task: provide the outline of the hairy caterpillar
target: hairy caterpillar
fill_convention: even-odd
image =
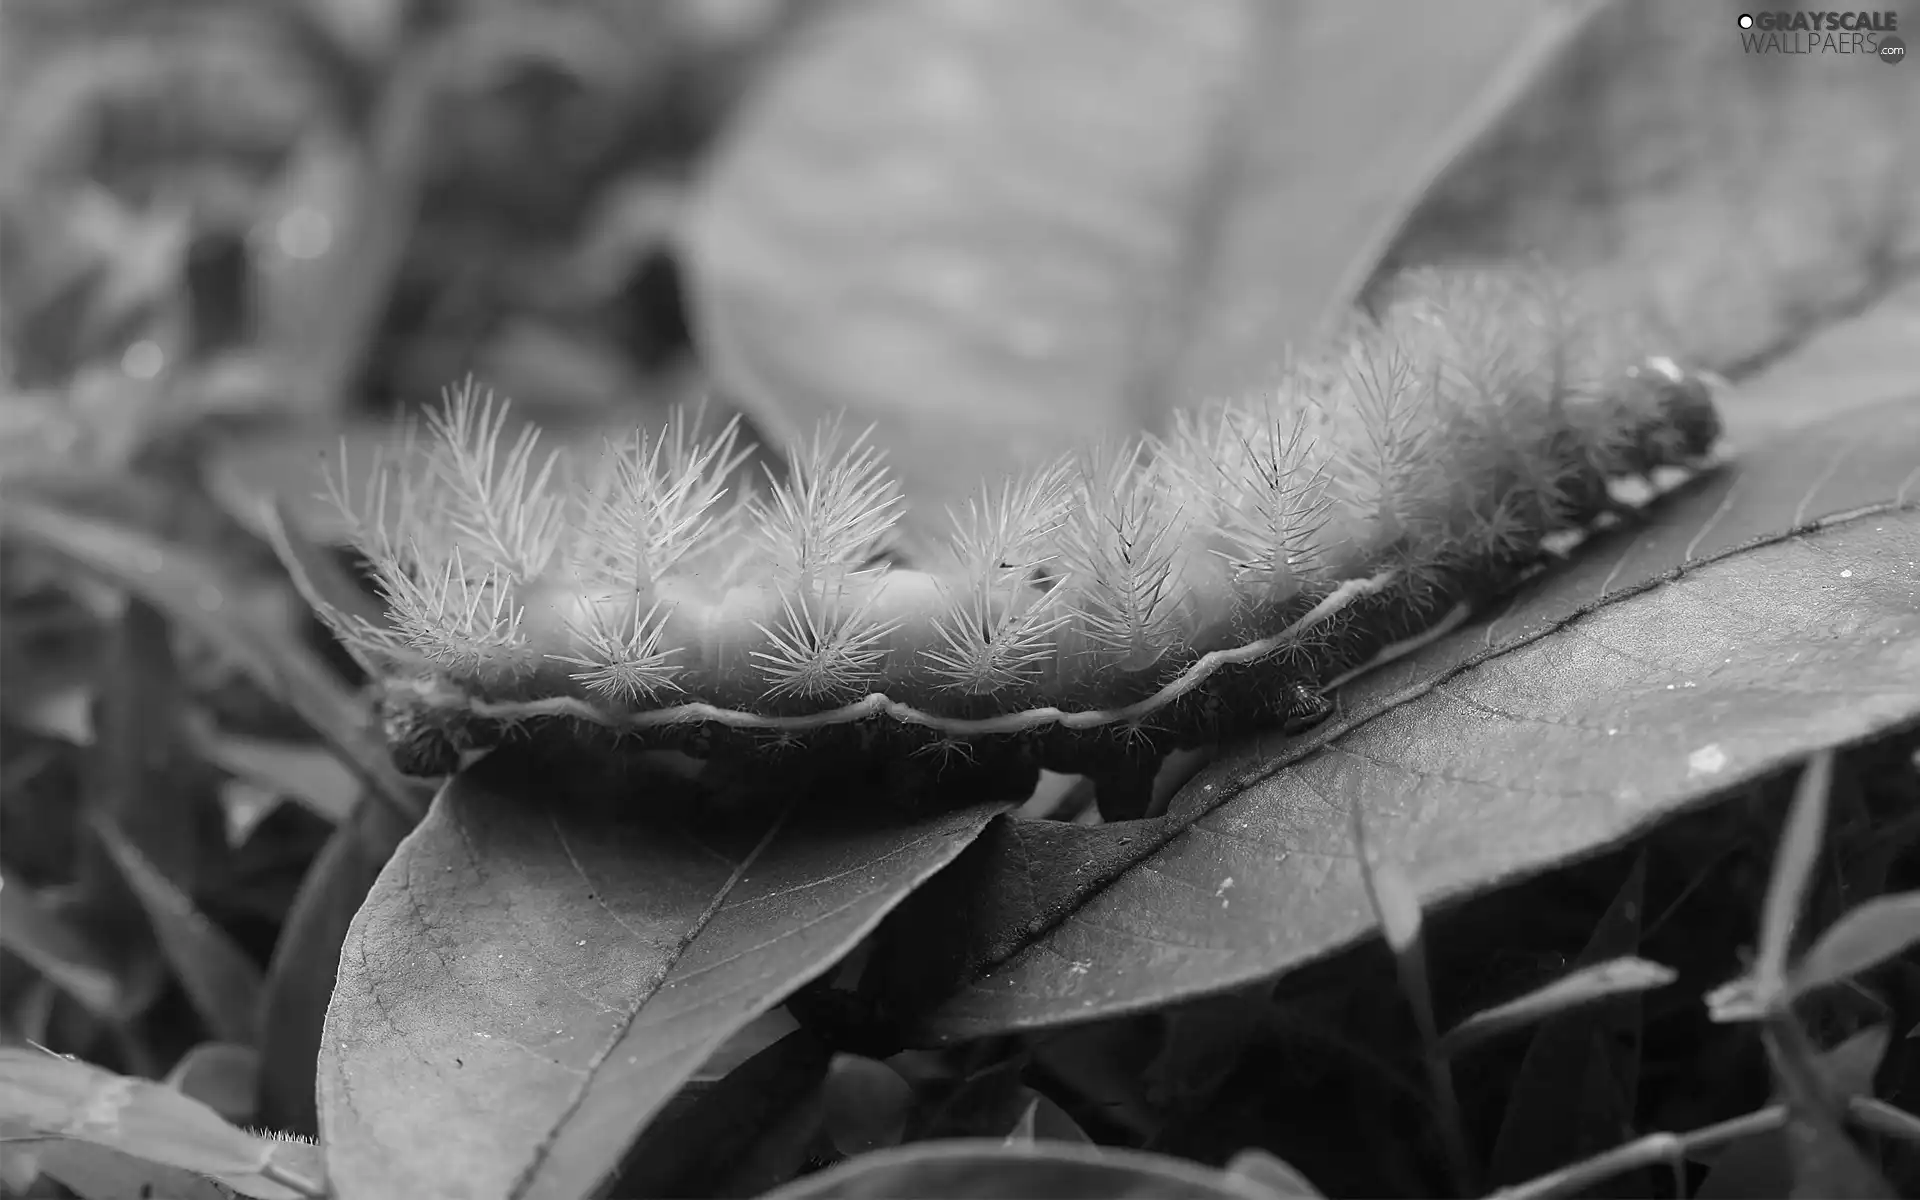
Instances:
[[[328,610],[335,631],[384,677],[387,734],[401,770],[434,775],[524,724],[608,730],[645,747],[760,757],[840,748],[935,757],[991,755],[1111,781],[1147,775],[1160,754],[1264,726],[1309,724],[1327,712],[1327,686],[1508,588],[1549,555],[1546,547],[1617,510],[1609,484],[1705,464],[1720,428],[1705,380],[1654,354],[1626,323],[1583,316],[1543,282],[1504,273],[1405,274],[1374,315],[1359,317],[1323,355],[1291,362],[1268,392],[1189,408],[1163,436],[1086,452],[986,487],[954,518],[947,546],[907,566],[886,561],[902,498],[876,448],[829,428],[793,452],[786,475],[750,492],[726,486],[740,460],[733,428],[705,443],[677,432],[610,445],[599,464],[540,455],[534,431],[502,447],[505,408],[465,387],[375,470],[364,492],[332,489],[389,610],[387,628]]]

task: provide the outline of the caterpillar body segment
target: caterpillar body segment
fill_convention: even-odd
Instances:
[[[1323,687],[1476,601],[1507,591],[1558,543],[1618,511],[1613,484],[1707,464],[1720,430],[1709,385],[1615,322],[1583,316],[1552,290],[1511,274],[1408,273],[1377,315],[1361,316],[1325,354],[1288,363],[1276,384],[1257,396],[1211,399],[1183,410],[1165,436],[1087,450],[1022,477],[989,481],[953,518],[947,545],[909,565],[889,560],[903,501],[881,454],[864,438],[830,427],[790,455],[787,474],[748,492],[727,486],[741,459],[732,427],[706,443],[676,432],[608,446],[602,462],[570,463],[540,452],[534,431],[506,440],[505,407],[467,386],[377,470],[361,495],[333,491],[390,612],[384,629],[323,612],[361,655],[383,665],[388,736],[401,769],[431,775],[516,729],[537,727],[708,756],[774,757],[845,752],[951,762],[987,758],[1097,775],[1258,728],[1301,725],[1325,713]]]

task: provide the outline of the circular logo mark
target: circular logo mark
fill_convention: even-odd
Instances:
[[[1880,40],[1878,47],[1878,56],[1882,62],[1895,63],[1903,61],[1906,53],[1906,47],[1904,41],[1896,36],[1888,36]]]
[[[1738,27],[1743,30],[1748,30],[1752,28],[1755,22],[1753,16],[1749,14],[1743,14],[1738,17]]]

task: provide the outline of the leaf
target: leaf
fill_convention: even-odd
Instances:
[[[1677,356],[1738,377],[1798,346],[1824,322],[1859,311],[1903,276],[1920,238],[1920,129],[1904,117],[1920,99],[1920,74],[1903,70],[1783,71],[1772,54],[1747,54],[1734,24],[1744,0],[1673,5],[1662,0],[1621,0],[1596,18],[1562,69],[1545,76],[1504,123],[1439,184],[1410,222],[1390,257],[1406,266],[1545,258],[1601,302],[1648,308]],[[1784,392],[1764,387],[1729,398],[1728,427],[1745,444],[1763,434],[1831,418],[1861,398],[1876,401],[1909,390],[1913,376],[1887,370],[1900,353],[1847,354],[1840,339],[1822,338],[1826,369],[1810,364]],[[1860,373],[1883,372],[1881,386],[1862,398]]]
[[[167,1200],[230,1200],[236,1195],[262,1200],[300,1200],[314,1194],[252,1173],[212,1176],[143,1160],[100,1145],[67,1138],[26,1142],[44,1173],[77,1193],[84,1200],[126,1200],[130,1197],[152,1197]],[[273,1141],[265,1143],[277,1169],[299,1180],[317,1183],[322,1177],[315,1147],[299,1142]]]
[[[323,547],[314,542],[303,529],[293,505],[283,494],[272,494],[252,507],[254,520],[300,596],[316,614],[331,613],[371,629],[386,629],[388,625],[384,606],[354,580],[346,569]],[[360,657],[352,643],[341,641],[342,648]],[[371,675],[377,674],[370,662],[362,661],[360,665]],[[344,437],[335,456],[346,454]],[[344,481],[343,488],[353,489],[354,481]],[[345,494],[359,494],[349,489]]]
[[[1289,1164],[1265,1151],[1255,1148],[1237,1153],[1227,1166],[1228,1175],[1242,1178],[1259,1186],[1267,1195],[1275,1197],[1318,1197],[1322,1194]]]
[[[104,661],[94,700],[94,752],[84,758],[83,778],[90,811],[110,816],[168,881],[188,889],[196,884],[202,834],[215,810],[212,781],[188,751],[182,721],[187,694],[175,659],[166,618],[147,603],[131,599],[113,631],[113,650]],[[83,859],[82,880],[97,884],[97,863]],[[110,891],[94,899],[109,906],[125,893]]]
[[[976,957],[943,999],[921,1008],[913,1036],[938,1041],[1115,1015],[1252,982],[1341,947],[1374,924],[1350,848],[1348,805],[1366,804],[1370,841],[1431,906],[1598,851],[1676,813],[1786,768],[1814,750],[1861,740],[1920,718],[1920,620],[1912,601],[1912,564],[1920,554],[1920,406],[1902,397],[1768,445],[1678,497],[1647,525],[1598,539],[1489,617],[1357,681],[1341,694],[1342,713],[1307,736],[1257,738],[1194,778],[1175,799],[1165,821],[1113,827],[1098,844],[1137,828],[1123,862],[1108,858],[1084,888],[1057,877],[1034,905],[950,906],[944,927],[919,936],[973,949],[1015,947],[998,958]],[[1001,869],[1013,896],[1027,876],[1018,863],[973,865],[984,889]]]
[[[1273,1010],[1270,986],[1263,985],[1250,989],[1211,996],[1161,1012],[1161,1042],[1150,1066],[1141,1075],[1148,1100],[1163,1112],[1191,1112],[1214,1097],[1266,1029]]]
[[[1815,1052],[1791,1010],[1782,1010],[1761,1027],[1779,1090],[1790,1117],[1781,1133],[1792,1167],[1793,1187],[1790,1194],[1798,1200],[1830,1197],[1889,1200],[1897,1194],[1857,1146],[1842,1124],[1850,1086],[1841,1080],[1833,1060],[1859,1042],[1858,1060],[1882,1058],[1887,1038],[1884,1026],[1868,1030],[1825,1056]]]
[[[1846,913],[1818,939],[1791,971],[1788,990],[1795,995],[1849,978],[1905,951],[1920,939],[1920,893],[1911,891],[1872,898]]]
[[[777,807],[732,811],[677,792],[686,785],[638,776],[624,785],[558,775],[558,768],[497,753],[450,782],[386,868],[349,930],[319,1060],[320,1123],[330,1171],[342,1196],[579,1196],[598,1186],[673,1093],[731,1033],[831,966],[912,889],[950,861],[1006,803],[919,817],[853,792],[791,795]]]
[[[1535,1033],[1512,1086],[1491,1160],[1490,1183],[1513,1185],[1632,1140],[1641,1068],[1642,1012],[1637,993],[1629,993],[1604,1006],[1564,1011],[1545,1022]],[[1645,900],[1646,858],[1640,855],[1576,961],[1584,965],[1639,949]],[[1624,1175],[1588,1195],[1633,1195],[1645,1179]]]
[[[1064,1200],[1116,1200],[1153,1197],[1163,1200],[1271,1200],[1276,1194],[1248,1176],[1227,1174],[1176,1158],[1139,1151],[1053,1141],[1008,1145],[1001,1141],[955,1140],[917,1143],[857,1158],[769,1193],[764,1200],[858,1200],[908,1196],[942,1200],[998,1200],[1011,1196],[1043,1196]]]
[[[1009,1144],[1030,1143],[1041,1140],[1062,1141],[1093,1146],[1093,1139],[1056,1103],[1045,1095],[1030,1088],[1023,1087],[1020,1092],[1025,1101],[1019,1120],[1004,1140]]]
[[[11,495],[0,509],[0,527],[11,535],[28,538],[143,598],[177,623],[193,629],[228,654],[268,693],[282,700],[354,768],[379,796],[402,812],[417,815],[418,803],[410,784],[398,774],[370,730],[366,710],[317,657],[281,632],[245,619],[229,602],[223,572],[194,551],[156,539],[135,529],[49,505],[23,495]]]
[[[845,1053],[833,1055],[824,1084],[825,1132],[842,1155],[852,1156],[900,1144],[905,1134],[915,1099],[908,1083],[882,1061]]]
[[[1780,844],[1764,902],[1752,975],[1758,1000],[1763,1009],[1774,1010],[1790,1001],[1786,979],[1793,938],[1805,906],[1805,899],[1823,843],[1833,768],[1833,753],[1829,750],[1815,754],[1802,772]]]
[[[712,1083],[688,1085],[662,1110],[623,1164],[609,1195],[662,1196],[719,1195],[748,1155],[765,1142],[768,1130],[777,1126],[787,1114],[809,1104],[819,1107],[818,1092],[832,1054],[823,1041],[808,1030],[797,1030],[766,1047]]]
[[[386,806],[363,802],[335,830],[309,867],[289,909],[270,961],[260,999],[260,1038],[261,1074],[258,1106],[261,1122],[271,1127],[311,1137],[318,1133],[315,1075],[327,1005],[351,921],[408,829]]]
[[[116,1074],[70,1058],[10,1047],[0,1047],[0,1122],[19,1123],[35,1133],[78,1140],[119,1151],[155,1163],[215,1176],[253,1174],[273,1159],[272,1144],[224,1122],[211,1109],[161,1084]]]
[[[167,1085],[204,1104],[229,1121],[240,1123],[251,1121],[255,1111],[260,1069],[259,1057],[253,1047],[222,1042],[206,1042],[193,1047],[168,1074]]]
[[[149,918],[161,949],[209,1030],[220,1040],[251,1046],[255,1040],[257,1004],[261,988],[260,972],[229,936],[197,909],[191,898],[169,882],[111,820],[98,816],[93,822],[94,831]]]
[[[53,906],[16,879],[0,873],[0,947],[17,956],[99,1018],[111,1021],[131,1016],[128,996],[121,982],[122,971],[102,945]]]
[[[1619,995],[1665,987],[1678,977],[1673,968],[1629,955],[1582,967],[1517,999],[1474,1014],[1447,1033],[1441,1045],[1446,1054],[1457,1055],[1486,1040],[1529,1025],[1554,1014]]]
[[[210,728],[190,734],[202,758],[235,778],[254,786],[271,796],[285,796],[298,801],[315,814],[334,824],[347,819],[363,793],[360,779],[334,753],[316,746],[251,738]]]
[[[1222,0],[1172,7],[1145,0],[983,4],[975,0],[898,0],[829,11],[738,122],[692,206],[685,240],[697,337],[721,382],[781,444],[844,408],[859,428],[872,421],[922,520],[963,499],[981,479],[1111,434],[1160,427],[1170,406],[1266,383],[1286,351],[1348,308],[1423,189],[1534,77],[1548,69],[1598,5],[1512,1],[1446,9],[1372,2],[1301,6]]]
[[[231,1193],[224,1191],[208,1177],[174,1167],[157,1165],[98,1145],[63,1139],[31,1143],[42,1173],[70,1189],[83,1200],[123,1200],[128,1197],[164,1197],[168,1200],[230,1200]]]
[[[1696,1193],[1697,1200],[1725,1200],[1741,1196],[1768,1197],[1780,1194],[1782,1180],[1791,1176],[1792,1168],[1786,1125],[1795,1119],[1789,1114],[1787,1121],[1729,1144],[1718,1153]],[[1837,1098],[1871,1096],[1874,1076],[1888,1045],[1888,1030],[1882,1025],[1867,1028],[1814,1058],[1814,1070]]]

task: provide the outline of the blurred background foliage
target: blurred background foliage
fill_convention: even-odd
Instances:
[[[160,1078],[175,1066],[228,1116],[312,1134],[312,1059],[344,927],[420,800],[369,756],[322,746],[276,696],[294,679],[295,708],[333,713],[340,740],[358,740],[362,708],[333,681],[356,672],[320,635],[261,540],[257,499],[222,472],[285,480],[337,442],[382,439],[394,413],[471,371],[558,425],[651,420],[687,394],[689,347],[676,272],[664,245],[691,169],[753,72],[810,5],[803,0],[609,0],[532,4],[494,0],[18,0],[5,5],[0,71],[0,484],[54,495],[122,536],[92,543],[94,572],[18,537],[0,549],[0,949],[0,1040],[37,1042],[121,1070]],[[97,581],[128,570],[137,596]],[[387,803],[359,803],[377,776]]]

